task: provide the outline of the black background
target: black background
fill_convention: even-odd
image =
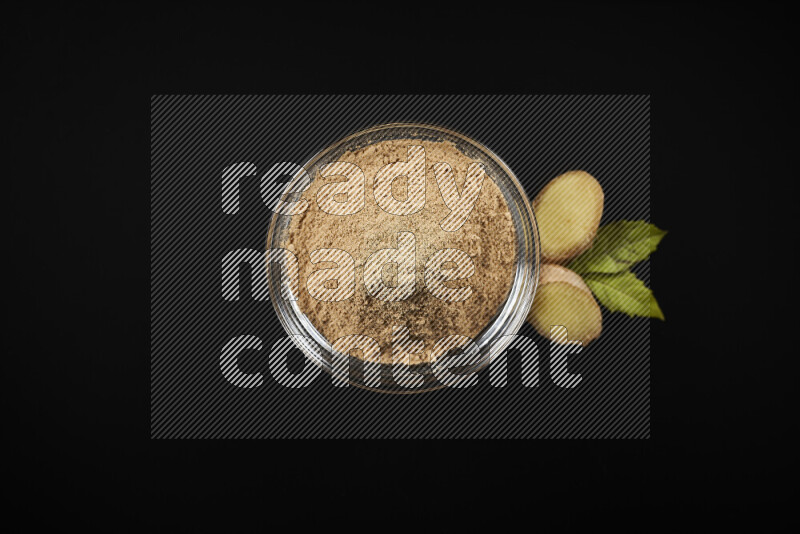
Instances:
[[[4,503],[30,526],[55,523],[124,531],[163,527],[179,529],[195,523],[216,529],[319,522],[349,526],[422,528],[429,520],[465,517],[474,525],[521,517],[524,528],[577,526],[609,521],[618,528],[681,527],[782,523],[790,510],[786,485],[794,485],[786,440],[796,418],[786,416],[791,374],[784,368],[791,352],[770,343],[792,333],[781,326],[777,308],[761,303],[754,280],[782,280],[788,275],[769,261],[782,253],[773,242],[754,241],[754,209],[767,209],[771,233],[785,245],[792,235],[777,219],[790,186],[788,93],[792,86],[788,8],[759,4],[757,8],[660,4],[561,4],[492,11],[457,5],[391,4],[356,18],[344,4],[288,14],[265,4],[259,13],[234,7],[62,8],[26,7],[2,18],[6,161],[7,281],[4,390],[6,459],[3,469]],[[652,95],[652,220],[670,231],[651,265],[652,286],[669,321],[652,323],[652,438],[647,441],[390,442],[150,441],[148,427],[148,108],[150,95],[164,93],[272,93],[616,93]],[[470,76],[440,75],[443,66]]]

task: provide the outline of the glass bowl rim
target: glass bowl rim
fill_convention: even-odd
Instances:
[[[516,212],[512,209],[511,200],[515,200],[522,207],[518,211],[523,229],[530,227],[529,235],[520,235],[516,223],[517,250],[516,273],[508,296],[500,311],[481,332],[479,339],[496,324],[507,309],[512,296],[520,297],[519,290],[515,296],[513,291],[520,283],[524,284],[521,297],[505,315],[513,315],[512,319],[491,345],[482,348],[480,360],[462,372],[467,377],[482,370],[503,353],[511,341],[511,337],[522,327],[537,290],[541,264],[539,235],[537,221],[526,192],[509,166],[493,151],[480,142],[448,127],[427,123],[403,122],[393,122],[380,124],[359,130],[343,137],[318,151],[300,166],[313,181],[311,169],[326,155],[356,139],[385,130],[402,129],[428,130],[436,134],[453,137],[476,148],[487,156],[498,166],[516,194],[517,199],[510,199],[495,177],[491,177],[501,191],[513,217]],[[330,375],[334,374],[331,364],[321,355],[331,351],[311,334],[316,333],[330,345],[330,341],[324,338],[306,317],[306,321],[313,328],[311,333],[302,328],[296,334],[286,315],[288,309],[294,314],[305,317],[295,304],[296,300],[285,300],[280,297],[274,273],[278,269],[270,269],[265,265],[268,271],[269,298],[282,326],[294,344],[310,361]],[[352,380],[352,373],[348,373],[347,382],[360,388],[380,393],[403,394],[413,394],[433,391],[447,386],[438,382],[429,387],[408,389],[376,387]],[[284,217],[293,217],[273,212],[267,232],[266,251],[270,250],[273,244],[278,221]],[[527,279],[520,280],[520,256],[524,251],[532,270]],[[288,182],[282,191],[290,191],[303,174],[298,172]],[[319,346],[312,348],[302,344],[298,337],[314,340]],[[383,372],[392,365],[381,363]],[[297,323],[304,325],[300,317],[295,317]],[[356,358],[348,355],[350,361]]]

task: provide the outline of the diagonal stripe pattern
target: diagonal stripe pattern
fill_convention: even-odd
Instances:
[[[548,180],[568,170],[584,169],[599,180],[607,196],[602,224],[621,219],[650,219],[650,97],[615,95],[525,96],[305,95],[237,96],[180,95],[151,97],[151,356],[150,418],[152,438],[604,438],[648,438],[650,434],[650,334],[648,321],[604,312],[603,336],[579,352],[558,353],[526,325],[501,360],[469,387],[444,389],[420,395],[383,395],[353,387],[335,387],[333,378],[314,369],[287,338],[263,292],[263,279],[251,271],[252,251],[263,251],[272,208],[298,209],[283,196],[281,176],[289,177],[317,151],[352,132],[386,122],[420,122],[444,125],[476,139],[496,152],[511,167],[532,198]],[[223,279],[223,268],[241,264],[235,286]],[[636,274],[650,286],[648,262],[636,266]],[[350,341],[341,347],[344,353],[358,346]]]

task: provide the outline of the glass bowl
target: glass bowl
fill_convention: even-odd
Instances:
[[[458,369],[458,374],[466,378],[483,369],[505,350],[525,320],[533,300],[539,278],[540,250],[538,230],[534,214],[524,190],[512,171],[497,155],[481,144],[459,133],[439,126],[407,123],[392,123],[369,128],[348,136],[319,152],[303,165],[306,173],[298,172],[287,184],[284,191],[295,191],[301,180],[314,180],[313,168],[336,161],[343,153],[383,141],[398,139],[417,139],[434,142],[449,141],[470,158],[483,164],[487,177],[493,180],[502,193],[511,213],[516,235],[517,253],[514,277],[505,303],[474,341],[478,348],[478,355],[470,359],[470,364]],[[369,390],[388,393],[419,393],[434,390],[446,386],[437,379],[429,363],[411,365],[409,370],[422,376],[422,384],[412,388],[405,387],[394,382],[391,364],[374,364],[370,371],[366,371],[362,361],[355,357],[332,352],[330,344],[298,307],[298,301],[281,298],[280,269],[270,262],[267,274],[271,301],[281,323],[295,344],[312,362],[339,379]],[[266,245],[267,249],[280,248],[286,242],[291,216],[274,213],[269,226]],[[380,385],[375,386],[374,377],[375,367],[379,367]],[[343,371],[342,361],[347,360],[348,369]],[[366,180],[375,178],[367,175]]]

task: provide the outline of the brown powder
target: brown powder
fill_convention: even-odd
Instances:
[[[338,160],[356,164],[364,171],[366,183],[366,205],[360,212],[345,216],[331,215],[320,210],[315,200],[319,187],[342,178],[322,178],[318,174],[302,196],[309,201],[305,212],[292,218],[285,247],[295,253],[299,261],[301,288],[297,306],[329,342],[351,334],[367,335],[381,345],[381,361],[391,363],[393,325],[408,327],[412,338],[424,341],[424,353],[410,356],[412,365],[431,361],[431,351],[436,341],[445,336],[456,334],[475,339],[494,317],[505,302],[514,278],[516,258],[516,240],[512,218],[502,193],[489,175],[484,181],[480,195],[467,221],[455,232],[445,232],[438,223],[451,211],[443,201],[433,170],[434,163],[446,161],[452,168],[459,191],[463,191],[468,165],[474,162],[449,142],[432,142],[407,139],[380,142],[342,155]],[[376,203],[373,193],[373,180],[379,169],[387,164],[407,160],[409,145],[421,145],[425,148],[426,194],[424,209],[406,217],[384,212]],[[390,302],[379,300],[368,293],[364,285],[363,268],[369,256],[380,249],[398,248],[398,232],[412,232],[416,238],[416,288],[414,294],[405,300]],[[336,265],[312,264],[308,256],[314,249],[343,249],[355,259],[356,279],[355,295],[344,301],[324,303],[313,298],[306,289],[306,282],[311,272]],[[475,272],[469,279],[444,282],[448,288],[471,286],[473,294],[464,302],[448,302],[434,297],[425,287],[425,268],[428,258],[437,250],[453,248],[466,252],[474,262]],[[405,196],[405,178],[398,178],[393,186],[393,195],[401,201]],[[384,276],[388,283],[397,272],[387,268]],[[360,350],[352,353],[361,358]]]

